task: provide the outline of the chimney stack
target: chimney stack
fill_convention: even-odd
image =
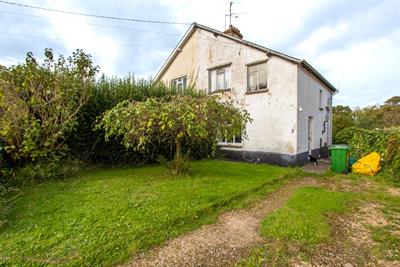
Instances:
[[[226,34],[237,38],[243,39],[243,35],[241,34],[239,29],[238,29],[232,25],[229,25],[229,28],[223,32]]]

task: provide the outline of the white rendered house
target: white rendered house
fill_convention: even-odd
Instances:
[[[239,30],[231,26],[224,33],[205,26],[194,23],[186,33],[177,46],[156,75],[154,81],[160,81],[178,88],[183,88],[189,85],[212,94],[219,94],[225,99],[233,99],[236,104],[249,112],[253,122],[246,126],[247,138],[233,137],[219,143],[220,149],[227,158],[257,162],[265,162],[283,165],[301,165],[308,161],[308,155],[322,157],[327,155],[327,147],[332,143],[332,95],[338,91],[326,79],[307,62],[244,40]]]

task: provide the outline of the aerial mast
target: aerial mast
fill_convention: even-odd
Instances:
[[[231,20],[232,16],[232,8],[233,2],[230,2],[229,13],[229,23],[230,27],[232,24]]]

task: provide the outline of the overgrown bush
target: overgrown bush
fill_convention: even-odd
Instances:
[[[158,155],[161,154],[168,158],[170,149],[170,144],[166,143],[161,144],[154,150],[140,153],[131,149],[127,149],[123,146],[118,138],[113,138],[105,142],[104,137],[104,131],[100,129],[96,130],[94,128],[98,117],[106,111],[112,108],[122,101],[143,101],[150,97],[161,97],[177,95],[178,94],[183,95],[200,96],[201,92],[196,91],[192,88],[188,88],[182,91],[178,91],[173,88],[170,88],[161,83],[155,84],[148,80],[141,79],[137,80],[133,75],[128,75],[122,78],[102,76],[90,90],[88,102],[83,106],[78,115],[78,126],[74,132],[68,138],[67,143],[71,149],[73,156],[85,161],[95,163],[118,164],[132,162],[153,161],[157,160]],[[196,147],[188,147],[186,143],[183,149],[191,151],[190,155],[197,158],[209,155],[211,146],[209,141],[194,145]]]
[[[23,177],[31,179],[43,179],[56,174],[60,159],[66,155],[68,148],[65,142],[65,138],[77,125],[77,114],[88,98],[89,90],[93,85],[97,67],[93,65],[91,57],[80,50],[73,53],[71,57],[65,58],[61,56],[55,59],[52,50],[46,48],[44,63],[39,63],[32,54],[28,52],[25,63],[0,69],[0,139],[4,145],[4,149],[11,162],[12,168],[20,173],[19,177]]]
[[[400,183],[400,127],[394,127],[383,129],[370,130],[352,127],[343,130],[337,133],[336,138],[337,143],[349,144],[351,148],[351,152],[357,159],[374,151],[378,152],[382,157],[382,164],[383,170],[394,182]]]

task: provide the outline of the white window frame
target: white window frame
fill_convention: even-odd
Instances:
[[[319,91],[319,108],[322,112],[323,108],[322,104],[323,105],[322,101],[323,93],[322,89],[321,88]]]
[[[236,136],[232,136],[232,141],[231,141],[226,138],[221,139],[218,143],[218,145],[234,145],[232,146],[238,145],[236,146],[240,145],[240,147],[243,143],[243,137],[240,137],[240,141],[238,142],[236,142],[237,137]]]
[[[247,87],[246,91],[251,93],[252,92],[263,91],[268,89],[268,61],[261,61],[263,62],[259,62],[247,65]],[[263,65],[264,63],[266,67],[266,72],[267,79],[265,85],[265,87],[260,88],[259,85],[260,85],[259,78],[259,66]],[[256,67],[256,72],[255,72],[257,76],[256,79],[256,89],[252,90],[251,91],[249,87],[250,85],[250,68],[253,68]]]
[[[175,88],[178,92],[181,92],[187,88],[187,75],[186,75],[173,79],[172,79],[170,83],[171,87],[171,88]],[[180,89],[179,86],[182,86]]]
[[[231,76],[231,64],[227,64],[227,65],[220,66],[215,68],[209,69],[208,70],[209,83],[208,90],[209,93],[212,93],[220,91],[230,90]],[[218,77],[219,75],[223,75],[223,84],[222,88],[217,88],[218,82]]]

